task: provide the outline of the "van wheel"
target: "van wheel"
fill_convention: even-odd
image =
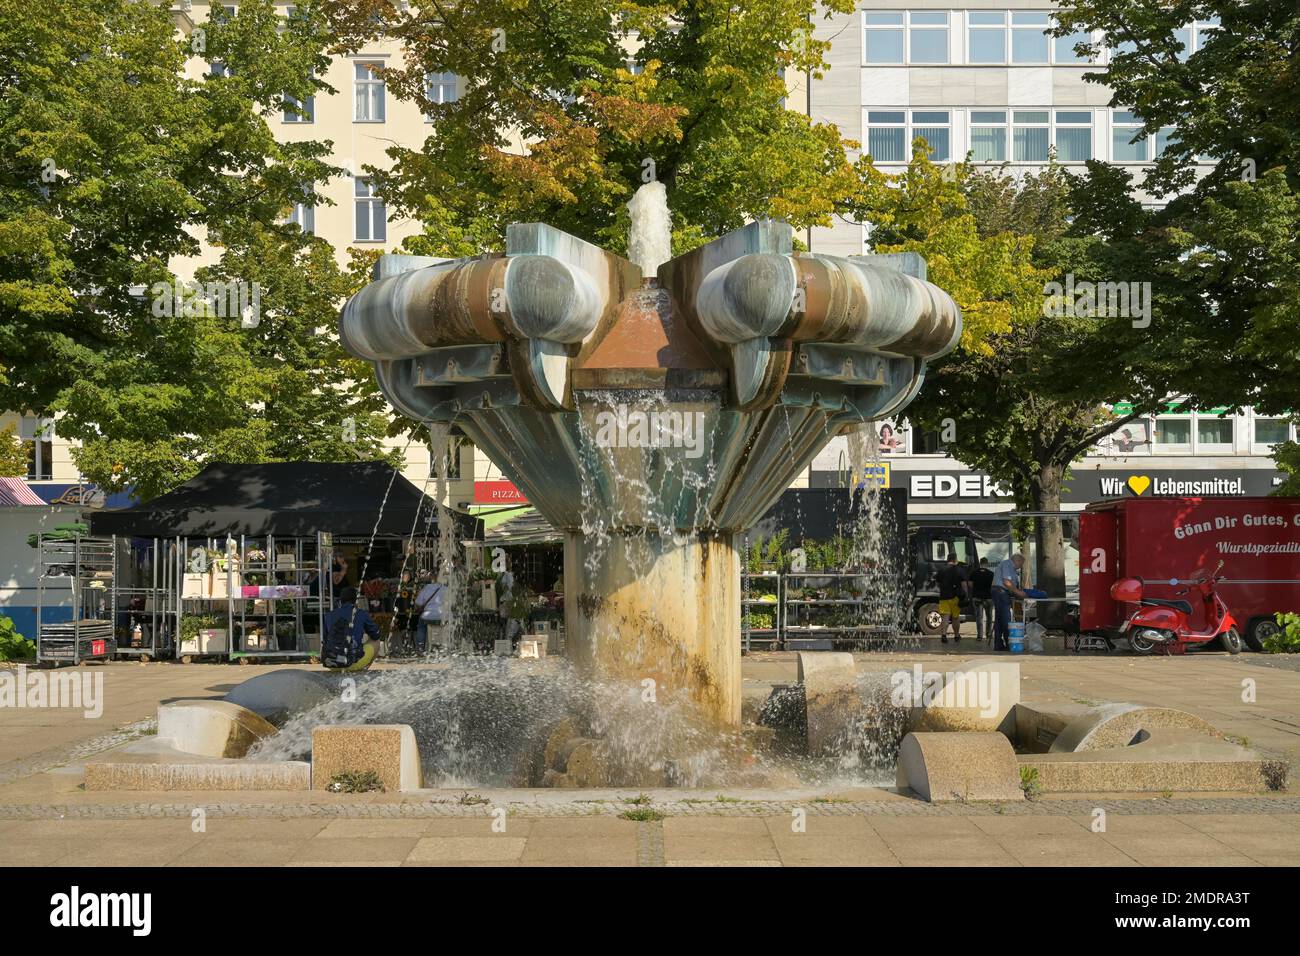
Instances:
[[[1265,651],[1264,642],[1280,633],[1283,628],[1271,617],[1264,617],[1253,620],[1250,624],[1244,636],[1245,645],[1252,651],[1261,652]]]
[[[1234,627],[1230,628],[1220,636],[1220,642],[1230,655],[1236,655],[1241,653],[1243,644],[1240,632]]]
[[[925,603],[917,611],[918,624],[922,634],[929,635],[941,634],[944,624],[944,620],[936,603]]]

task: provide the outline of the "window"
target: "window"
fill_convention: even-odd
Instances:
[[[876,162],[891,163],[904,163],[908,161],[907,136],[904,111],[879,111],[873,110],[868,112],[868,124],[867,151]]]
[[[300,100],[286,93],[283,114],[283,123],[294,123],[309,124],[314,122],[314,95],[310,95],[304,100]]]
[[[1056,128],[1055,142],[1057,149],[1057,157],[1062,162],[1082,162],[1092,159],[1092,111],[1067,111],[1057,110],[1055,114]]]
[[[432,72],[426,75],[426,96],[431,104],[441,105],[454,102],[458,100],[457,85],[457,75],[453,72]]]
[[[1087,31],[1054,38],[1054,62],[1058,64],[1085,64],[1091,62],[1091,56],[1086,52],[1082,54],[1078,53],[1075,48],[1080,44],[1087,44],[1091,42],[1091,36]]]
[[[27,446],[28,459],[27,480],[31,481],[42,480],[47,481],[52,479],[52,440],[54,433],[52,420],[31,415],[23,415],[19,427],[19,437]]]
[[[904,60],[904,46],[905,34],[903,13],[865,12],[864,16],[865,38],[865,63],[870,64],[902,64]]]
[[[1155,158],[1159,158],[1171,145],[1175,145],[1177,141],[1176,129],[1173,127],[1162,127],[1157,132],[1155,140]]]
[[[1143,122],[1131,111],[1113,111],[1112,116],[1112,161],[1118,163],[1140,163],[1149,161],[1149,143],[1143,132]]]
[[[972,64],[1004,64],[1007,60],[1007,29],[1006,24],[1007,14],[1003,11],[968,11],[968,62]]]
[[[354,181],[356,231],[355,236],[356,241],[379,242],[386,242],[386,211],[384,201],[375,195],[373,185],[369,179],[364,177],[357,177]]]
[[[1011,59],[1013,64],[1045,64],[1049,62],[1049,38],[1045,32],[1051,23],[1047,12],[1013,11],[1011,15]]]
[[[1220,21],[1218,17],[1212,17],[1202,21],[1198,21],[1193,25],[1194,37],[1194,49],[1198,51],[1204,48],[1213,32],[1219,29],[1220,25]]]
[[[930,147],[929,159],[934,162],[945,162],[951,159],[951,114],[947,111],[912,111],[912,131],[909,141],[922,136]]]
[[[972,157],[974,162],[1002,162],[1007,160],[1007,113],[1003,111],[972,111],[970,115],[970,129]]]
[[[383,66],[377,62],[356,62],[354,66],[354,79],[355,97],[354,122],[383,122],[385,118],[385,82],[377,71]]]
[[[1167,452],[1191,452],[1191,420],[1189,416],[1174,417],[1162,415],[1156,418],[1154,434],[1154,451],[1158,453]]]
[[[949,62],[949,16],[947,11],[912,11],[909,15],[909,52],[910,62],[914,64],[945,64]]]
[[[1234,419],[1226,417],[1213,417],[1201,415],[1197,419],[1197,437],[1198,451],[1232,451],[1234,443]]]
[[[1047,162],[1049,155],[1049,111],[1036,111],[1016,110],[1013,114],[1013,159],[1017,162]]]
[[[922,455],[939,455],[946,454],[946,445],[942,440],[942,436],[939,431],[921,430],[917,428],[914,432],[913,443],[913,454]]]
[[[303,202],[295,204],[288,218],[288,222],[299,226],[303,233],[314,234],[314,205]]]
[[[1254,431],[1252,451],[1259,454],[1266,454],[1271,453],[1272,447],[1290,440],[1290,421],[1284,418],[1254,418]]]

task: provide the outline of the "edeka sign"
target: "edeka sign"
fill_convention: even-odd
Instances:
[[[527,503],[527,499],[512,482],[504,480],[494,481],[475,481],[474,486],[474,501],[478,504],[516,504]]]
[[[1109,498],[1190,497],[1240,497],[1269,495],[1282,479],[1281,474],[1271,469],[1200,470],[1194,469],[1164,470],[1143,470],[1112,468],[1098,469],[1084,466],[1075,470],[1063,486],[1061,499],[1063,504],[1082,504]],[[915,503],[988,503],[1011,504],[1011,497],[1006,488],[981,472],[953,471],[905,470],[895,460],[889,480],[892,486],[907,489],[909,500]],[[842,475],[829,471],[811,471],[810,487],[843,487]]]

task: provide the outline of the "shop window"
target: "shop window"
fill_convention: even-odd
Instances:
[[[1154,437],[1154,452],[1159,453],[1174,452],[1191,452],[1191,418],[1184,416],[1158,416],[1155,422]]]
[[[354,67],[354,121],[359,122],[384,122],[386,113],[385,92],[385,82],[379,72],[382,66],[380,62],[355,62]]]
[[[1234,419],[1225,417],[1197,416],[1197,443],[1199,451],[1232,451],[1234,444]]]
[[[970,115],[970,132],[972,157],[974,162],[1004,162],[1007,158],[1007,111],[972,111]]]
[[[1291,429],[1290,420],[1283,418],[1255,418],[1253,422],[1254,430],[1252,449],[1256,454],[1269,454],[1275,445],[1289,441],[1291,437]]]
[[[1013,64],[1045,64],[1049,62],[1050,39],[1045,31],[1050,25],[1050,17],[1046,12],[1026,11],[1012,11],[1011,16],[1011,59]]]
[[[913,435],[913,454],[922,455],[943,455],[947,453],[946,445],[942,440],[941,432],[916,429]]]
[[[968,62],[972,64],[1004,64],[1007,60],[1007,11],[968,11]]]
[[[865,62],[870,65],[879,64],[904,64],[904,49],[905,39],[904,14],[900,12],[865,12],[864,17],[865,39]]]

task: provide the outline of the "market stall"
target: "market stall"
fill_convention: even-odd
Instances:
[[[436,504],[388,464],[374,462],[342,463],[290,463],[245,465],[213,464],[173,491],[133,508],[101,512],[91,517],[93,534],[176,541],[176,598],[180,611],[177,652],[183,661],[206,658],[241,660],[308,659],[320,653],[322,620],[343,587],[357,587],[385,635],[391,627],[393,604],[401,571],[422,572],[439,534]],[[481,537],[478,522],[457,519],[456,537]]]

